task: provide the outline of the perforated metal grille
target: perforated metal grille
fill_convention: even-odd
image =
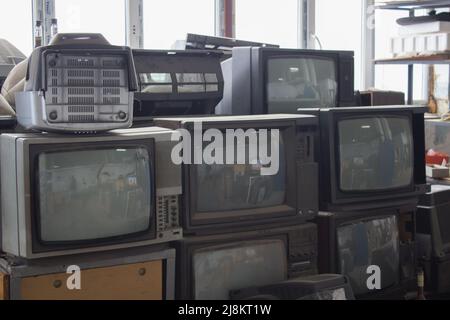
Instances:
[[[117,115],[128,113],[129,105],[128,82],[126,64],[123,56],[97,56],[93,55],[85,56],[66,55],[59,53],[52,53],[47,56],[47,88],[46,97],[47,113],[53,112],[56,117],[49,117],[52,122],[82,122],[123,121],[127,119]]]

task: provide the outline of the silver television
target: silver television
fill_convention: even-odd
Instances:
[[[52,134],[24,133],[4,134],[0,136],[1,166],[2,250],[6,253],[30,259],[36,258],[132,247],[179,240],[182,236],[179,218],[181,187],[181,167],[173,164],[170,157],[173,144],[171,137],[176,131],[155,127],[147,128],[118,130],[96,136],[72,136]]]

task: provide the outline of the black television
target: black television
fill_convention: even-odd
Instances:
[[[425,166],[424,117],[425,107],[406,106],[384,106],[380,107],[358,107],[317,109],[313,110],[303,109],[297,110],[301,114],[311,114],[319,117],[320,133],[317,137],[316,157],[319,161],[320,191],[320,210],[327,211],[359,210],[363,208],[371,208],[393,206],[408,203],[417,203],[419,196],[427,191],[429,187],[426,183]]]
[[[425,273],[425,284],[427,289],[435,294],[450,293],[450,186],[444,181],[434,183],[443,183],[443,185],[435,184],[431,186],[431,191],[420,198],[417,210],[417,231],[418,253],[419,262],[423,265]]]
[[[316,117],[284,114],[277,115],[233,116],[155,118],[155,125],[176,130],[186,130],[194,138],[211,130],[228,136],[229,131],[237,133],[241,130],[244,134],[239,137],[231,136],[219,142],[222,163],[183,164],[183,214],[181,218],[185,234],[190,234],[231,232],[261,228],[265,225],[283,225],[303,222],[313,219],[318,211],[318,166],[314,157],[314,138],[317,128],[317,121]],[[258,144],[260,152],[264,147],[268,152],[273,144],[278,147],[278,158],[274,149],[269,152],[278,161],[278,167],[272,166],[275,172],[264,175],[262,170],[269,166],[262,164],[261,152],[251,157],[249,149]],[[245,161],[239,161],[226,162],[231,153],[234,161],[240,150],[245,151]],[[209,146],[204,139],[202,148],[204,153]],[[270,138],[274,132],[278,132],[277,141]],[[196,126],[201,124],[202,132],[196,132]],[[194,142],[191,147],[194,155]],[[264,131],[269,139],[265,140]],[[232,148],[228,149],[230,143]]]
[[[216,109],[216,114],[230,114],[234,115],[280,113],[295,113],[298,108],[308,108],[343,107],[355,105],[354,90],[354,53],[350,51],[335,51],[288,49],[260,47],[238,47],[232,49],[232,58],[222,62],[222,68],[225,80],[224,97]]]
[[[176,267],[176,299],[189,300],[229,300],[231,291],[248,287],[266,285],[302,276],[317,274],[317,228],[315,224],[307,223],[300,225],[295,225],[288,227],[228,234],[193,237],[188,237],[175,243],[177,251]]]
[[[320,212],[316,220],[318,227],[318,263],[319,273],[339,273],[348,277],[354,293],[358,299],[403,299],[408,291],[415,288],[416,263],[415,244],[415,205],[403,206],[404,207],[333,213],[327,212]],[[380,275],[380,288],[369,288],[368,283],[372,283],[374,278],[370,278],[374,273],[373,269],[367,269],[371,266],[379,266]]]
[[[153,118],[158,116],[214,114],[215,106],[222,100],[224,83],[220,62],[223,55],[220,51],[208,50],[149,50],[133,49],[133,55],[138,82],[138,90],[134,95],[134,107],[133,122],[135,126],[139,124],[148,125]]]

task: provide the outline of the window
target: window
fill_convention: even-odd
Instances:
[[[396,22],[397,19],[409,16],[407,11],[376,10],[375,17],[375,59],[391,58],[390,45],[390,38],[398,36],[398,26]],[[406,65],[377,65],[375,68],[375,86],[377,89],[398,91],[407,93],[408,74]],[[414,65],[414,79],[413,100],[427,100],[424,96],[424,79],[427,66],[419,65]],[[423,15],[427,13],[417,10],[416,15]]]
[[[144,0],[143,6],[144,20],[144,45],[146,49],[170,49],[177,40],[186,40],[186,33],[193,33],[205,35],[214,35],[214,17],[215,13],[214,4],[215,0],[197,0],[193,1],[179,0],[166,0],[162,1]]]
[[[118,45],[125,45],[125,2],[121,0],[56,0],[55,3],[56,18],[58,19],[58,31],[63,33],[66,32],[76,32],[101,33],[111,44]]]
[[[0,22],[1,20],[0,38],[5,39],[18,48],[23,54],[28,55],[31,53],[33,45],[32,28],[32,6],[30,0],[17,0],[13,1],[2,1],[2,7],[0,11]]]
[[[361,51],[361,40],[362,36],[361,29],[362,0],[347,0],[343,1],[329,0],[316,0],[315,7],[316,16],[315,17],[315,34],[317,38],[316,48],[320,50],[320,43],[323,49],[328,50],[349,50],[355,52],[355,89],[360,89]]]
[[[277,44],[282,47],[293,48],[297,48],[298,29],[297,16],[298,11],[297,0],[283,0],[281,5],[281,2],[270,0],[236,0],[235,20],[236,22],[236,38],[242,40],[254,41],[272,44]]]

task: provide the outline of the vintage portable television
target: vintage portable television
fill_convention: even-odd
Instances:
[[[417,204],[418,197],[430,190],[426,182],[425,167],[424,113],[426,108],[414,106],[386,106],[382,107],[359,107],[320,109],[311,110],[299,109],[297,113],[315,115],[319,117],[320,129],[319,139],[315,144],[321,147],[315,149],[317,153],[315,158],[320,159],[320,210],[336,212],[381,207],[395,206],[407,204]]]
[[[315,224],[307,223],[283,228],[274,228],[263,230],[217,235],[188,237],[176,242],[177,256],[176,287],[176,299],[215,300],[225,300],[229,299],[231,291],[248,287],[267,285],[296,277],[317,274],[317,228]]]
[[[209,165],[205,160],[200,163],[192,161],[188,164],[183,164],[183,206],[182,221],[185,234],[234,232],[262,228],[266,225],[291,225],[313,219],[318,213],[318,166],[314,157],[314,136],[317,130],[316,117],[282,114],[276,115],[193,117],[156,118],[155,122],[158,126],[182,130],[194,139],[191,145],[193,157],[199,150],[205,154],[213,145],[218,146],[216,152],[217,158]],[[261,150],[266,150],[271,159],[267,160],[262,157]],[[218,134],[217,140],[207,136],[211,133]],[[252,147],[255,151],[258,146],[258,154],[250,155]],[[263,174],[263,170],[271,168],[275,171]],[[239,154],[246,157],[238,161]],[[200,141],[198,146],[193,146],[196,142]],[[277,132],[279,136],[271,136]],[[212,145],[207,141],[215,141]],[[201,125],[201,130],[195,128]]]
[[[260,47],[233,47],[232,58],[221,63],[225,80],[224,98],[216,110],[216,114],[230,114],[234,115],[280,113],[296,113],[297,108],[323,108],[353,106],[355,102],[354,93],[354,53],[349,51],[335,51],[287,49]]]
[[[171,157],[173,131],[161,128],[152,127],[144,131],[131,129],[119,130],[93,136],[74,136],[32,133],[20,134],[4,134],[0,136],[1,162],[2,250],[9,254],[27,258],[36,258],[141,246],[172,241],[182,238],[182,230],[179,223],[179,199],[181,195],[181,167],[173,164]]]
[[[133,92],[137,89],[136,76],[131,49],[127,47],[112,46],[100,34],[59,34],[52,41],[51,45],[36,48],[29,59],[24,92],[16,93],[16,109],[18,122],[25,128],[43,131],[88,132],[130,127],[133,119]]]

